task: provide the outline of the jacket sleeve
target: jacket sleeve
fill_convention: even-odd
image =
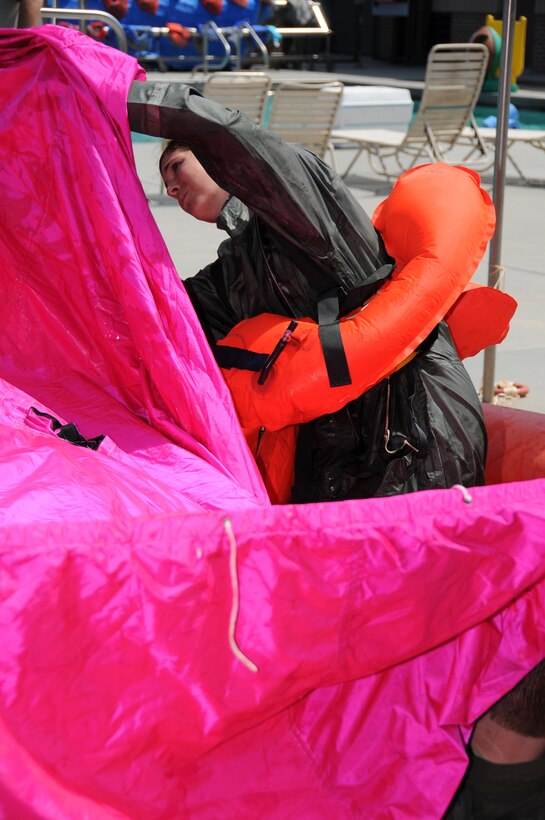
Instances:
[[[217,340],[225,337],[234,326],[240,321],[241,317],[236,314],[230,302],[227,291],[229,280],[229,275],[234,272],[230,267],[224,268],[221,264],[220,260],[216,260],[193,276],[184,280],[184,285],[190,298],[209,343],[212,347]]]
[[[293,246],[296,253],[349,289],[362,283],[362,272],[367,275],[389,260],[379,237],[366,214],[337,175],[325,164],[308,151],[286,143],[265,129],[254,124],[239,112],[227,109],[188,86],[161,82],[134,82],[129,93],[128,107],[131,130],[186,142],[213,179],[230,194],[235,195]]]

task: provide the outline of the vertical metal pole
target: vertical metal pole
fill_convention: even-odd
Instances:
[[[498,117],[496,135],[493,192],[493,199],[496,211],[496,228],[489,247],[489,262],[488,285],[497,288],[501,269],[501,248],[503,224],[503,214],[507,152],[507,136],[509,117],[514,30],[516,11],[516,0],[504,0],[503,7],[502,49],[500,64],[500,77],[498,107]],[[484,355],[483,386],[483,402],[491,402],[494,395],[495,360],[496,348],[493,346],[486,349]]]
[[[86,34],[86,24],[85,20],[81,19],[79,26],[79,30],[83,33]],[[79,0],[79,9],[84,10],[85,10],[86,6],[86,4],[85,0]]]

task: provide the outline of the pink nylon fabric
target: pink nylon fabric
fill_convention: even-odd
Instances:
[[[0,35],[0,179],[0,254],[2,283],[0,353],[0,813],[9,818],[94,819],[337,818],[441,818],[467,764],[463,747],[473,721],[545,655],[545,480],[473,489],[469,505],[459,489],[340,504],[270,507],[234,417],[231,402],[153,222],[134,171],[125,108],[127,85],[140,73],[133,60],[65,29],[46,28]],[[65,442],[34,409],[77,424],[85,436],[107,435],[96,453]]]
[[[169,483],[184,485],[183,476],[190,452],[201,472],[198,502],[205,508],[227,506],[233,502],[267,504],[266,492],[245,444],[229,396],[149,209],[134,167],[125,100],[130,82],[144,74],[135,61],[76,32],[45,25],[39,29],[4,33],[1,43],[0,134],[0,246],[3,286],[0,314],[0,377],[39,400],[53,414],[76,424],[86,437],[107,433],[123,451],[170,464]],[[151,430],[147,441],[143,421]]]
[[[2,706],[0,777],[3,808],[19,800],[33,816],[57,818],[90,817],[329,817],[440,818],[465,768],[463,737],[472,721],[545,654],[544,613],[545,571],[544,480],[476,489],[468,506],[457,489],[372,501],[232,512],[240,601],[236,637],[238,648],[259,667],[252,673],[233,653],[227,635],[234,594],[229,568],[232,550],[221,513],[128,517],[103,521],[12,526],[2,528],[1,702]]]

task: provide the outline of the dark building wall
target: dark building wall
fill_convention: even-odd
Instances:
[[[502,18],[503,0],[409,0],[409,17],[381,17],[372,15],[372,0],[326,0],[322,4],[334,33],[332,39],[332,50],[338,54],[352,55],[356,58],[370,56],[380,59],[407,64],[424,64],[429,50],[434,44],[442,42],[467,42],[473,33],[483,25],[487,12],[498,18]],[[528,20],[525,66],[531,71],[545,74],[545,0],[517,0],[517,18],[524,14]]]
[[[380,59],[409,64],[417,64],[425,62],[429,47],[431,16],[431,0],[409,0],[409,13],[405,16],[368,16],[367,21],[372,27],[373,33],[371,55]],[[366,0],[371,11],[372,0]]]
[[[537,73],[545,74],[545,0],[538,0],[535,3],[519,1],[519,5],[517,5],[518,13],[527,16],[528,20],[528,27],[526,51],[526,65]],[[529,6],[533,6],[533,13]]]
[[[455,41],[466,42],[478,28],[484,25],[486,14],[490,13],[497,19],[501,19],[503,12],[503,2],[475,2],[468,4],[461,2],[449,2],[445,0],[434,0],[433,9],[450,6],[450,11],[432,12],[433,17],[440,15],[448,18],[449,41]],[[525,16],[528,22],[525,50],[525,68],[538,73],[545,73],[545,0],[519,0],[516,4],[516,19]]]
[[[545,74],[545,8],[544,13],[536,16],[532,30],[532,45],[531,52],[528,57],[526,64],[533,69],[536,73]]]
[[[322,0],[321,4],[333,33],[331,41],[331,50],[338,54],[350,55],[357,57],[361,50],[360,39],[361,35],[360,14],[362,3],[352,0]]]

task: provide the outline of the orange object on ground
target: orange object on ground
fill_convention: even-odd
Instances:
[[[503,380],[496,383],[494,387],[494,396],[500,396],[514,398],[523,398],[529,393],[529,387],[523,384]]]
[[[264,385],[257,385],[257,374],[241,370],[223,370],[224,376],[231,390],[242,426],[249,430],[263,426],[269,431],[309,421],[327,413],[335,412],[376,384],[402,364],[453,306],[471,278],[491,236],[495,225],[494,207],[487,193],[479,187],[479,175],[469,170],[437,163],[410,170],[399,178],[389,196],[376,210],[373,219],[397,265],[391,278],[367,304],[339,322],[352,382],[346,386],[330,388],[316,322],[302,318],[289,343],[278,359]],[[222,340],[225,344],[262,353],[270,353],[290,322],[286,317],[263,314],[240,323]]]

